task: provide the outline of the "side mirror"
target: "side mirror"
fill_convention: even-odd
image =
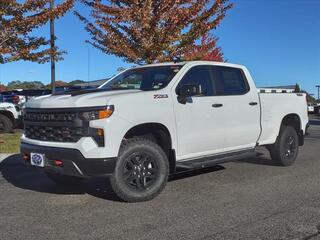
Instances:
[[[186,104],[187,100],[188,97],[193,96],[199,95],[201,94],[201,90],[199,85],[195,84],[187,84],[183,85],[179,88],[178,95],[177,99],[179,103],[184,104]]]

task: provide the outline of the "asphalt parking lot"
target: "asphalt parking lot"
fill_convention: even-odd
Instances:
[[[176,175],[170,180],[162,194],[152,201],[148,202],[130,204],[119,201],[108,186],[108,182],[101,179],[88,180],[81,186],[74,188],[62,188],[55,185],[41,172],[29,167],[24,166],[18,155],[11,156],[2,161],[0,168],[0,239],[203,239],[320,239],[320,118],[314,117],[304,147],[300,149],[299,158],[294,166],[285,168],[274,165],[269,159],[269,154],[262,148],[258,150],[257,157],[198,171]]]

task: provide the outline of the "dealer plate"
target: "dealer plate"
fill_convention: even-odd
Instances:
[[[37,166],[40,167],[44,167],[44,154],[35,153],[31,153],[30,156],[31,160],[30,158],[31,165]]]

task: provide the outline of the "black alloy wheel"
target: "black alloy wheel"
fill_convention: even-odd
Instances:
[[[131,188],[139,191],[143,191],[151,187],[155,182],[159,176],[158,171],[158,166],[155,160],[151,156],[146,153],[141,152],[139,153],[133,153],[124,163],[123,176],[127,185]]]

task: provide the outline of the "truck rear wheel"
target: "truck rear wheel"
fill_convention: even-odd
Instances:
[[[83,178],[72,176],[68,176],[54,173],[48,172],[46,172],[47,177],[51,180],[58,185],[76,185],[81,183],[83,179]]]
[[[141,137],[134,137],[134,138],[126,140],[122,143],[120,150],[115,170],[110,179],[111,186],[116,195],[123,200],[129,202],[135,202],[151,200],[161,192],[167,183],[169,172],[169,168],[167,156],[159,145],[149,139]]]
[[[7,116],[0,114],[0,133],[7,133],[12,132],[13,128],[13,123]]]
[[[275,144],[269,147],[270,154],[272,159],[273,160],[277,163],[282,166],[291,166],[295,161],[297,157],[299,149],[299,142],[297,133],[295,129],[291,126],[285,126],[281,127],[280,133]]]

